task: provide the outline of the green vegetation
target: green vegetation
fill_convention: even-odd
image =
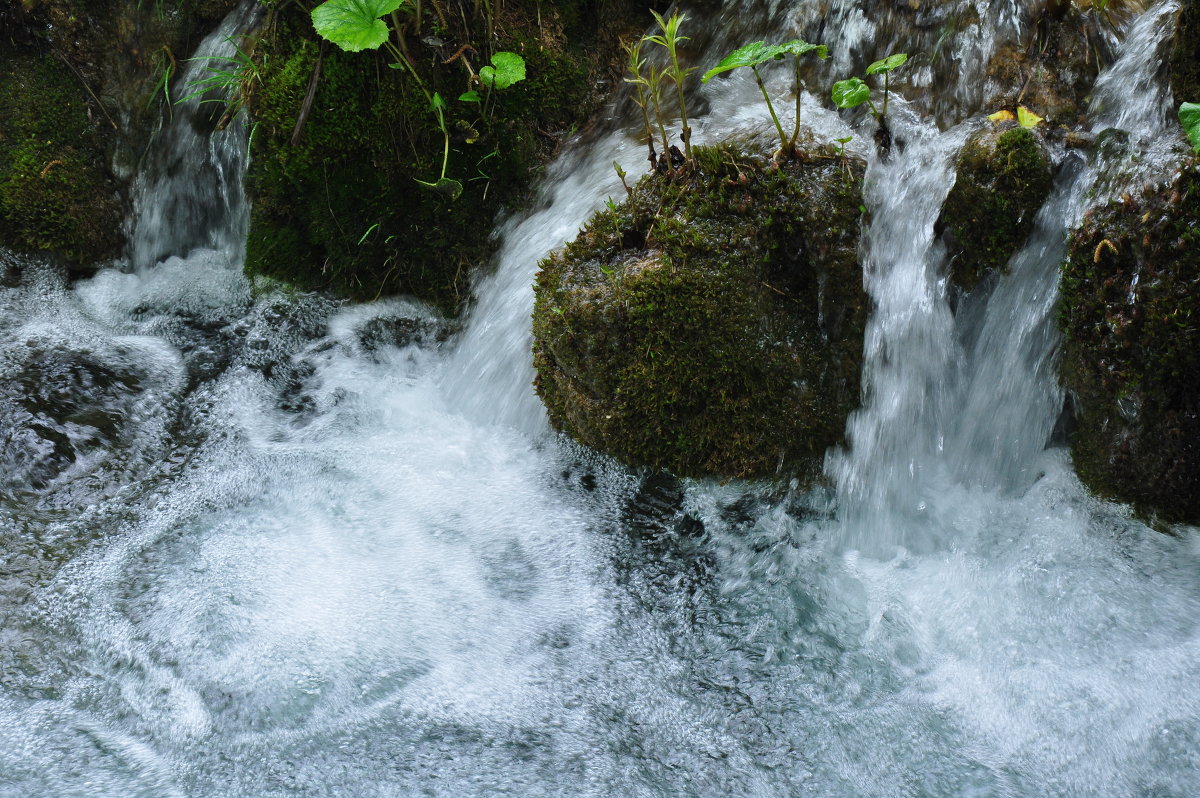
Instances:
[[[736,68],[749,67],[754,75],[780,139],[780,151],[790,157],[796,154],[795,146],[799,133],[801,105],[800,56],[813,51],[821,59],[827,58],[828,52],[826,46],[812,44],[796,39],[782,44],[769,46],[760,40],[737,49],[725,57],[714,67],[706,72],[702,79],[704,83],[717,75]],[[761,64],[783,59],[788,54],[792,54],[795,73],[796,114],[792,137],[788,138],[783,129],[766,89],[759,70]]]
[[[436,6],[426,4],[419,29],[414,3],[399,5],[391,12],[369,19],[389,31],[379,50],[346,51],[319,36],[307,11],[296,4],[280,4],[270,11],[253,56],[262,77],[249,94],[248,106],[259,126],[252,143],[247,188],[253,200],[246,266],[249,274],[270,276],[302,288],[323,288],[356,298],[370,299],[383,294],[410,293],[454,311],[465,296],[471,270],[486,263],[493,249],[491,222],[501,209],[526,202],[531,175],[558,144],[558,133],[583,120],[599,99],[593,88],[623,29],[614,26],[600,35],[580,0],[543,0],[539,3],[516,1],[449,16],[445,28]],[[486,60],[470,43],[494,47]],[[497,40],[486,40],[489,24],[497,31]]]
[[[863,161],[844,161],[831,146],[808,145],[803,158],[774,163],[765,139],[693,147],[695,167],[666,180],[652,173],[639,180],[626,200],[596,213],[574,241],[542,262],[535,288],[534,353],[538,390],[554,425],[581,442],[635,465],[662,467],[685,476],[817,476],[824,450],[841,439],[847,413],[856,406],[867,303],[857,256]]]
[[[887,115],[889,92],[889,74],[907,62],[908,54],[894,54],[873,63],[866,70],[867,76],[879,74],[884,76],[884,95],[882,108],[877,108],[872,101],[870,88],[861,78],[853,77],[837,82],[832,87],[831,94],[834,104],[839,108],[852,108],[867,103],[873,116],[878,120],[882,120]]]
[[[1200,104],[1185,102],[1180,105],[1178,112],[1179,120],[1195,152],[1200,154]]]
[[[691,145],[691,131],[688,122],[683,84],[688,75],[696,71],[695,67],[682,67],[679,61],[678,46],[689,39],[678,32],[686,17],[677,11],[667,20],[651,8],[651,13],[661,29],[662,34],[645,36],[643,40],[662,46],[669,55],[670,63],[666,70],[666,75],[670,77],[676,88],[677,97],[681,118],[681,139],[684,145],[684,155],[689,164],[693,163]]]

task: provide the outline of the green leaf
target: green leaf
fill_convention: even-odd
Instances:
[[[470,90],[465,92],[458,97],[458,101],[477,103],[479,103],[483,100],[476,90]]]
[[[1180,105],[1178,113],[1180,121],[1195,151],[1200,154],[1200,104],[1185,102]]]
[[[752,67],[774,58],[779,51],[778,46],[768,46],[762,41],[758,41],[743,46],[735,50],[720,61],[716,66],[709,70],[702,76],[701,81],[705,83],[718,74],[740,67]]]
[[[350,52],[356,52],[366,49],[376,49],[387,40],[389,32],[388,27],[380,18],[398,9],[404,0],[328,0],[312,10],[311,16],[315,30],[323,38]]]
[[[507,88],[526,77],[525,61],[520,55],[510,52],[497,52],[491,57],[492,64],[481,68],[478,76],[484,85],[500,90]]]
[[[836,83],[832,87],[832,98],[835,105],[840,108],[852,108],[862,104],[870,99],[870,89],[860,78],[853,77]]]
[[[434,190],[434,191],[447,197],[451,200],[455,200],[463,193],[463,186],[461,182],[450,178],[442,177],[435,183],[431,183],[419,180],[415,181],[421,184]]]
[[[440,115],[440,112],[446,110],[446,104],[444,100],[438,92],[434,92],[430,99],[430,110],[436,114]]]
[[[814,51],[819,58],[824,59],[828,57],[828,51],[827,46],[808,43],[798,39],[793,40],[777,46],[780,52],[779,58],[783,54],[790,54],[798,57],[799,56]]]
[[[1043,121],[1043,118],[1037,115],[1023,106],[1018,106],[1017,113],[1017,120],[1019,125],[1023,128],[1030,129],[1034,128]]]
[[[904,64],[908,59],[908,55],[902,53],[891,55],[884,59],[875,62],[868,67],[866,71],[866,75],[871,75],[890,72]]]

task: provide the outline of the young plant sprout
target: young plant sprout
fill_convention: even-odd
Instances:
[[[625,78],[625,82],[634,85],[634,101],[642,111],[642,123],[643,131],[646,135],[646,144],[650,151],[649,157],[650,168],[654,169],[659,167],[659,155],[654,150],[654,127],[650,122],[650,106],[654,106],[654,117],[662,134],[662,152],[666,155],[667,128],[662,124],[662,116],[659,104],[661,93],[662,72],[646,66],[646,59],[642,58],[642,39],[625,45],[625,52],[629,54],[629,73],[635,77]]]
[[[662,30],[662,34],[646,36],[644,40],[660,45],[666,49],[670,58],[670,64],[664,72],[673,80],[676,87],[681,117],[681,136],[684,146],[686,160],[692,164],[692,154],[690,144],[691,131],[688,122],[683,85],[686,77],[698,69],[694,67],[685,68],[680,66],[677,49],[679,44],[689,39],[679,35],[679,29],[686,16],[675,12],[669,19],[665,19],[655,11],[650,11]]]
[[[908,58],[907,54],[892,54],[884,59],[872,63],[866,70],[867,75],[884,74],[884,96],[882,110],[878,109],[871,100],[871,90],[862,79],[855,77],[836,82],[832,88],[832,98],[835,105],[840,108],[853,108],[867,102],[875,119],[882,121],[886,117],[888,106],[890,72],[904,64]]]
[[[702,77],[702,84],[721,73],[742,67],[750,67],[780,138],[782,153],[794,154],[799,131],[801,103],[799,76],[799,57],[812,51],[821,59],[827,58],[828,52],[826,46],[811,44],[797,39],[780,45],[767,45],[761,41],[752,43],[739,48],[728,55]],[[782,60],[788,53],[794,57],[796,80],[796,120],[790,140],[785,133],[766,90],[759,69],[762,64],[776,60]]]
[[[445,113],[446,105],[439,93],[433,92],[431,99],[431,111],[435,114],[444,137],[444,147],[442,169],[438,180],[434,182],[428,182],[417,179],[417,182],[447,196],[450,200],[455,200],[462,194],[463,186],[461,182],[446,177],[450,142],[450,136],[445,120]]]

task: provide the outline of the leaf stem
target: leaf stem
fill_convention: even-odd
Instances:
[[[757,67],[752,65],[751,68],[756,80],[758,86],[766,103],[771,116],[781,140],[781,147],[786,149],[788,144],[786,135],[775,111]]]

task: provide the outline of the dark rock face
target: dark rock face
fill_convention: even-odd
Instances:
[[[535,286],[534,353],[538,391],[556,428],[629,464],[664,467],[681,476],[768,476],[783,473],[809,476],[817,472],[824,450],[841,439],[847,414],[856,406],[867,303],[857,256],[863,163],[838,157],[830,148],[812,147],[800,160],[773,164],[762,144],[741,142],[696,148],[697,169],[644,177],[620,206],[595,214],[576,240],[544,261]]]
[[[987,273],[1004,267],[1009,259],[1022,245],[1032,230],[1035,215],[1052,188],[1052,169],[1048,154],[1036,135],[1029,130],[1011,125],[981,131],[973,135],[960,152],[956,166],[956,182],[946,200],[940,219],[952,257],[951,274],[953,282],[962,289],[972,290]]]
[[[1150,188],[1143,197],[1126,196],[1091,213],[1071,238],[1068,259],[1063,267],[1061,324],[1066,338],[1061,377],[1075,398],[1078,425],[1071,448],[1079,476],[1097,493],[1129,502],[1168,521],[1200,522],[1200,227],[1200,169],[1194,160],[1166,183]]]
[[[1171,56],[1171,86],[1175,99],[1180,102],[1200,102],[1200,6],[1193,2],[1185,2],[1180,14],[1177,31]]]

